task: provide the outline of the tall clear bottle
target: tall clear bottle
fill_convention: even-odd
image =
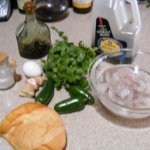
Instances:
[[[43,22],[38,20],[37,19],[35,16],[35,11],[34,13],[35,5],[33,2],[26,2],[24,6],[24,9],[26,13],[26,18],[24,22],[19,25],[16,31],[16,37],[17,39],[20,56],[31,59],[38,59],[43,57],[47,55],[50,49],[51,45],[50,31],[48,26]]]

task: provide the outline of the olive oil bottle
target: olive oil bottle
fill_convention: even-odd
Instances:
[[[72,0],[72,5],[74,12],[82,14],[89,13],[92,9],[92,1],[94,0]]]
[[[18,26],[16,30],[16,35],[20,56],[25,58],[32,59],[39,59],[47,55],[50,49],[51,45],[50,31],[48,26],[43,22],[37,19],[35,15],[35,7],[36,5],[32,2],[26,2],[24,5],[24,9],[26,13],[25,20],[25,21]]]

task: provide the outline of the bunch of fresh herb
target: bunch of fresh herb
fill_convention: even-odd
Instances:
[[[56,31],[59,35],[61,38],[61,40],[56,40],[54,46],[50,49],[47,60],[42,60],[42,64],[44,72],[45,72],[46,76],[54,82],[54,86],[58,89],[60,89],[63,85],[65,88],[69,88],[72,84],[73,85],[77,84],[82,87],[86,87],[88,83],[87,82],[86,78],[87,70],[91,62],[95,57],[95,52],[94,48],[87,47],[80,41],[77,46],[74,43],[68,42],[68,38],[64,35],[64,32],[60,31],[59,31],[54,27],[51,28]]]
[[[148,0],[148,3],[146,7],[149,8],[150,6],[150,0]]]

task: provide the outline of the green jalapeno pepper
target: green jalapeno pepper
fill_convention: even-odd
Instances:
[[[82,110],[85,106],[85,101],[87,100],[80,96],[80,97],[75,96],[77,97],[72,97],[68,99],[62,101],[58,103],[54,106],[55,111],[56,111],[60,114],[70,113]]]
[[[52,98],[54,93],[54,84],[53,83],[49,78],[45,83],[42,89],[35,99],[35,102],[38,102],[42,104],[48,105],[48,104]]]
[[[93,96],[87,91],[81,87],[77,85],[73,85],[75,86],[70,86],[70,89],[69,87],[68,91],[71,97],[82,96],[82,97],[87,99],[86,104],[92,105],[93,103],[94,105],[94,101],[95,101]]]

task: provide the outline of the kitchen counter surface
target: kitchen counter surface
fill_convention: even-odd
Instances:
[[[103,107],[99,101],[96,101],[94,105],[91,106],[87,105],[83,111],[65,115],[61,115],[64,122],[67,133],[67,145],[66,150],[150,150],[150,117],[140,120],[133,120],[121,118],[114,115],[108,111]],[[24,63],[28,59],[21,58],[19,54],[15,34],[16,29],[18,25],[24,21],[25,16],[19,13],[18,10],[14,10],[12,15],[10,19],[6,22],[0,22],[0,51],[4,52],[8,54],[10,58],[15,58],[17,63],[17,73],[22,76],[22,80],[16,83],[10,90],[0,91],[0,121],[14,108],[24,103],[29,101],[34,102],[34,99],[22,98],[18,96],[18,91],[24,84],[25,77],[23,73],[22,67]],[[90,46],[91,44],[91,30],[92,20],[91,22],[92,15],[91,13],[83,15],[77,14],[73,12],[71,8],[69,10],[69,16],[63,20],[58,22],[47,23],[48,27],[54,26],[58,29],[65,32],[68,37],[70,42],[74,42],[76,45],[81,39],[85,45]],[[140,39],[138,45],[138,49],[143,51],[150,52],[150,18],[149,20],[150,8],[146,9],[146,5],[143,4],[139,6],[142,23],[142,27]],[[61,91],[56,91],[52,100],[48,106],[53,108],[54,105],[58,102],[69,97],[68,93],[63,89],[59,90]],[[4,139],[0,137],[0,150],[12,150],[11,146]],[[51,29],[51,34],[52,44],[54,44],[55,40],[59,38],[57,34]],[[40,64],[40,60],[35,60],[36,62]]]

